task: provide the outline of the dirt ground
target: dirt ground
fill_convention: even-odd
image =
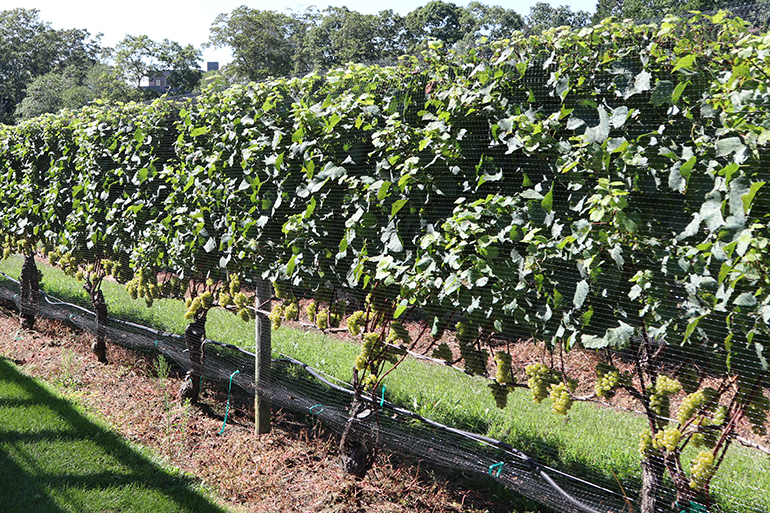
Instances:
[[[54,321],[38,319],[34,331],[21,331],[16,313],[0,307],[0,356],[15,362],[26,375],[45,380],[92,415],[106,422],[129,441],[152,449],[172,465],[196,477],[236,512],[319,512],[324,513],[383,512],[499,512],[512,510],[509,502],[488,499],[497,495],[484,480],[470,480],[431,469],[421,462],[403,460],[393,455],[381,454],[373,470],[360,482],[343,477],[338,458],[338,437],[318,426],[281,411],[274,411],[273,431],[265,435],[254,435],[253,404],[248,398],[233,398],[224,431],[221,436],[228,391],[206,388],[199,406],[182,405],[175,399],[183,377],[177,369],[170,369],[167,377],[158,375],[157,361],[143,355],[110,345],[108,349],[110,365],[99,364],[90,350],[91,336]]]

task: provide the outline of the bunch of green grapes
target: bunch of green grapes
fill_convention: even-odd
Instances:
[[[681,439],[682,433],[678,428],[669,426],[664,429],[657,432],[653,441],[653,447],[659,449],[665,449],[670,452],[676,450]]]
[[[487,363],[489,356],[488,351],[476,349],[473,345],[460,345],[460,352],[461,356],[465,362],[465,370],[471,374],[485,376],[487,373]]]
[[[218,302],[220,306],[224,307],[231,306],[235,304],[232,296],[227,290],[223,290],[219,292],[218,298]]]
[[[247,322],[255,317],[255,313],[253,310],[249,308],[251,301],[247,295],[242,292],[237,292],[232,296],[232,300],[236,308],[236,314],[245,322]]]
[[[532,395],[534,402],[539,403],[549,396],[548,388],[560,381],[552,370],[547,366],[542,363],[535,363],[524,368],[528,379],[527,383]]]
[[[279,299],[293,299],[294,297],[291,286],[278,282],[274,282],[273,285],[275,297]]]
[[[669,417],[670,413],[670,396],[678,393],[681,389],[681,384],[676,380],[662,374],[657,376],[656,382],[650,394],[650,409],[658,415],[665,418]]]
[[[366,316],[365,312],[359,310],[355,312],[348,318],[347,323],[347,327],[350,334],[354,336],[358,336],[366,324]]]
[[[229,282],[226,287],[229,291],[231,295],[235,295],[240,292],[241,288],[241,280],[237,274],[230,274],[229,277]]]
[[[299,307],[296,301],[292,301],[284,306],[284,319],[291,321],[296,321],[299,316]]]
[[[447,343],[441,343],[432,353],[433,358],[442,359],[448,364],[452,364],[454,361],[454,356],[451,349]]]
[[[552,411],[557,414],[566,415],[573,403],[572,397],[570,391],[564,382],[560,382],[557,384],[551,385],[549,392],[550,399],[552,400]]]
[[[375,348],[379,340],[379,334],[372,332],[370,332],[363,335],[363,340],[361,348],[361,351],[356,359],[355,366],[357,370],[362,372],[366,369]]]
[[[174,275],[163,282],[161,289],[161,295],[168,297],[180,297],[184,295],[186,291],[186,284],[181,280]]]
[[[745,409],[745,414],[752,425],[752,429],[754,433],[763,436],[766,432],[766,424],[768,412],[770,409],[770,401],[760,390],[756,395],[749,406]]]
[[[278,330],[281,326],[282,318],[284,310],[283,305],[278,305],[272,309],[268,317],[270,319],[273,330]]]
[[[161,291],[157,283],[156,274],[149,270],[141,267],[137,272],[134,278],[126,283],[126,289],[129,293],[132,299],[143,298],[149,308],[153,305],[153,301],[161,297]],[[86,271],[92,272],[93,267],[89,265]]]
[[[317,303],[313,302],[310,302],[306,307],[306,313],[311,323],[315,323],[316,322],[317,312]]]
[[[496,374],[495,379],[498,384],[502,385],[515,383],[515,380],[512,375],[511,365],[512,363],[512,357],[509,353],[502,351],[498,351],[494,356],[494,360],[496,367]]]
[[[388,337],[387,342],[391,344],[397,344],[401,343],[407,345],[411,343],[411,337],[407,330],[400,321],[392,321],[390,324]]]
[[[698,421],[698,422],[694,427],[697,431],[692,434],[691,441],[695,447],[701,447],[714,448],[722,431],[717,428],[721,427],[721,424],[716,424],[712,419],[705,417]]]
[[[187,310],[184,317],[189,320],[193,319],[197,312],[202,309],[208,310],[214,305],[214,298],[211,292],[206,291],[195,298],[188,298],[186,302]]]
[[[704,406],[708,406],[715,399],[717,391],[710,387],[705,389],[694,392],[685,396],[680,405],[677,414],[677,420],[680,424],[684,424],[700,411]],[[715,405],[711,404],[712,410]]]
[[[640,433],[639,450],[640,455],[644,458],[650,456],[654,448],[652,432],[648,429],[645,429]]]
[[[496,382],[488,384],[492,392],[497,407],[502,410],[506,408],[507,404],[507,398],[510,391],[510,387],[502,385]]]
[[[393,303],[391,291],[389,291],[387,287],[376,287],[366,296],[366,303],[370,305],[371,309],[375,312],[382,315],[384,317],[390,318],[393,311]]]
[[[317,327],[322,330],[325,330],[329,328],[329,321],[330,313],[328,308],[323,308],[317,313],[315,321]]]
[[[347,310],[347,302],[343,300],[340,300],[330,305],[330,312],[331,316],[330,321],[332,327],[337,328],[340,326],[341,322],[345,315]]]
[[[614,396],[616,388],[622,384],[621,379],[621,374],[617,368],[604,362],[599,362],[596,367],[596,374],[597,376],[594,389],[597,396],[609,399]]]
[[[689,484],[691,488],[697,491],[703,490],[713,476],[715,471],[714,460],[714,454],[710,451],[700,451],[694,460],[692,460],[690,469],[691,477]]]
[[[456,340],[460,346],[469,346],[473,344],[478,337],[478,330],[475,326],[461,321],[456,324]]]

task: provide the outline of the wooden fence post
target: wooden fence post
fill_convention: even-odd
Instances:
[[[255,429],[257,435],[270,432],[271,412],[271,405],[269,400],[261,395],[260,390],[269,385],[271,373],[271,322],[267,315],[271,310],[272,288],[270,282],[259,278],[256,281],[256,299],[255,303],[257,311],[256,317],[255,350],[256,359],[255,364],[255,384],[256,388],[255,399]]]

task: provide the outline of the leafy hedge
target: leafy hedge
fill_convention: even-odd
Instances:
[[[301,290],[354,289],[389,321],[418,305],[429,315],[432,334],[438,337],[455,320],[468,369],[484,373],[487,361],[477,342],[490,333],[528,333],[552,347],[634,348],[643,362],[635,382],[616,378],[605,392],[624,386],[638,398],[650,416],[650,441],[669,429],[680,429],[681,441],[643,446],[646,461],[668,469],[683,502],[705,488],[741,417],[764,429],[768,404],[761,391],[766,379],[770,293],[764,251],[769,242],[766,218],[770,213],[767,160],[770,125],[767,118],[770,36],[751,33],[741,21],[719,14],[645,25],[611,21],[576,32],[557,28],[538,37],[512,36],[457,56],[434,42],[422,61],[405,59],[398,67],[352,66],[320,76],[274,80],[207,93],[191,101],[90,108],[36,119],[0,130],[0,222],[7,248],[29,252],[41,247],[64,266],[92,281],[112,272],[149,302],[163,293],[182,293],[190,279],[210,293],[191,309],[219,304],[249,315],[235,285],[212,297],[218,279],[231,284],[233,274],[254,275]],[[686,417],[677,424],[659,403],[676,389],[661,382],[661,339],[671,347],[682,346],[683,362],[706,358],[738,387],[734,399],[722,399],[730,414],[713,428],[722,434],[703,452],[717,456],[688,482],[678,453],[705,424]],[[529,387],[548,386],[560,411],[571,403],[567,376],[532,368]],[[386,351],[375,356],[371,339],[360,371],[377,376]],[[703,403],[696,412],[715,423],[714,404]],[[496,394],[508,393],[510,373],[501,372]],[[158,271],[170,272],[179,282],[158,282]]]

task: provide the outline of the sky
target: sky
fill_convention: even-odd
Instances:
[[[300,3],[295,0],[189,0],[182,2],[175,0],[133,0],[129,2],[106,2],[102,0],[0,0],[0,11],[18,7],[39,10],[41,19],[50,23],[54,29],[86,28],[91,34],[103,33],[102,46],[113,46],[127,35],[146,35],[157,42],[167,38],[183,45],[191,44],[200,49],[208,40],[210,27],[217,15],[229,12],[242,5],[257,9],[283,12],[287,9],[301,11],[312,5],[322,9],[328,6],[346,6],[350,9],[365,14],[374,14],[386,8],[405,15],[429,0],[349,0],[341,1],[331,0],[307,1]],[[512,8],[523,16],[528,15],[530,8],[539,0],[480,0],[487,5],[499,5],[506,8]],[[554,6],[567,5],[574,11],[583,10],[594,12],[597,0],[542,0]],[[223,65],[231,60],[229,49],[203,48],[203,62],[216,61]],[[467,6],[470,0],[452,0],[457,5]]]

